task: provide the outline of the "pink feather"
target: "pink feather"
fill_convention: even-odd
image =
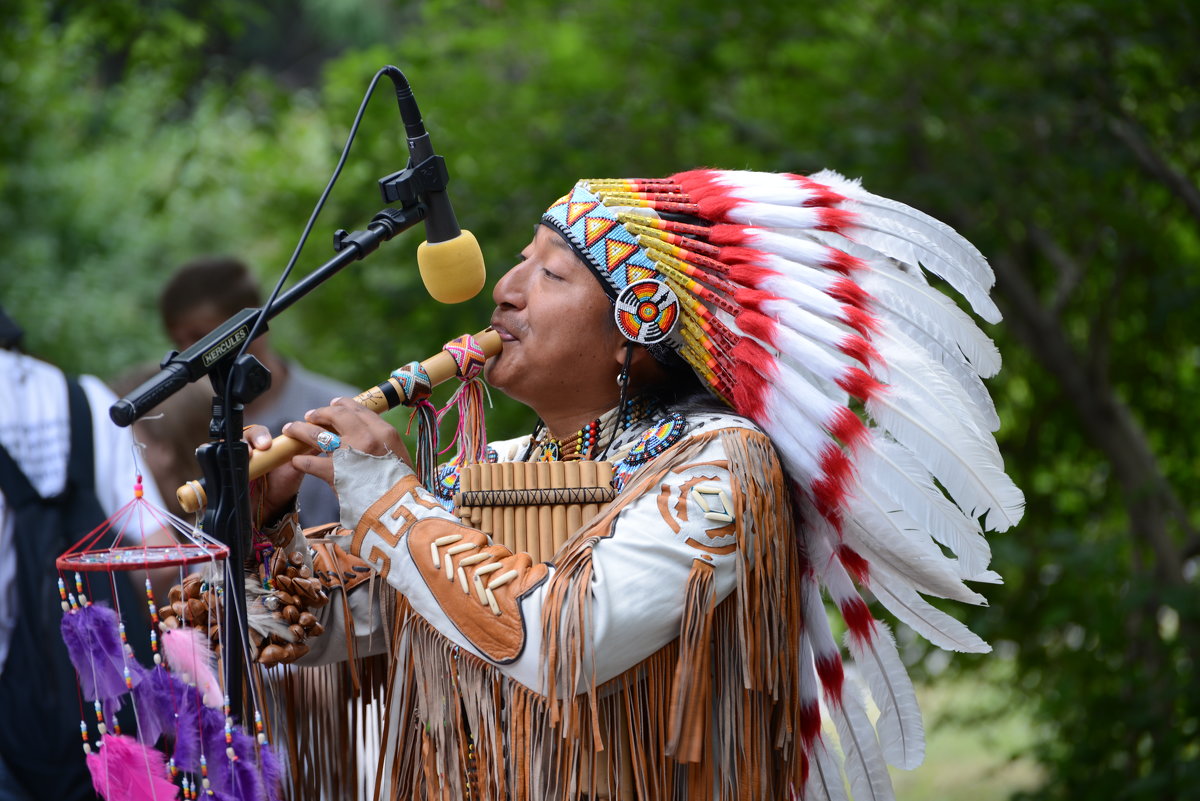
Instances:
[[[197,629],[188,627],[165,631],[162,642],[168,665],[173,673],[182,679],[186,676],[185,681],[198,687],[202,694],[205,705],[214,708],[222,707],[223,694],[216,674],[213,667],[213,655],[209,648],[205,635]]]
[[[96,792],[107,801],[166,801],[178,798],[178,789],[168,778],[165,755],[138,742],[130,736],[105,734],[101,740],[98,752],[89,753],[85,758]]]

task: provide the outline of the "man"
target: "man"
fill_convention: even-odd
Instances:
[[[231,316],[245,308],[258,307],[263,303],[258,284],[244,263],[232,257],[199,257],[181,266],[164,287],[158,300],[164,328],[177,349],[185,350]],[[252,342],[248,350],[271,372],[271,388],[245,407],[245,422],[262,424],[277,435],[284,423],[295,419],[310,409],[327,404],[332,398],[356,392],[350,385],[309,371],[294,361],[284,358],[272,349],[266,334]],[[336,498],[323,483],[314,480],[303,483],[300,498],[301,515],[306,524],[315,524],[336,517]],[[188,443],[192,451],[206,440]]]
[[[450,513],[415,478],[403,443],[389,425],[345,398],[285,427],[285,433],[331,455],[302,456],[273,474],[264,503],[269,519],[283,513],[302,473],[321,477],[335,488],[342,508],[336,545],[367,563],[398,594],[393,619],[375,620],[364,583],[328,607],[325,637],[309,640],[311,662],[379,649],[379,632],[387,632],[395,671],[382,758],[391,797],[689,799],[832,797],[886,798],[892,795],[884,761],[911,769],[923,756],[923,735],[912,689],[887,628],[873,618],[853,585],[868,586],[887,608],[943,648],[987,650],[976,636],[923,601],[919,592],[981,603],[963,580],[992,581],[979,520],[1000,531],[1019,519],[1023,498],[1004,474],[993,438],[994,412],[978,378],[993,373],[998,356],[970,319],[924,281],[918,262],[948,279],[986,319],[999,318],[986,296],[991,274],[981,256],[946,226],[831,173],[804,176],[696,171],[658,180],[582,181],[547,211],[521,261],[496,284],[493,322],[505,345],[487,371],[492,385],[533,408],[542,421],[531,436],[491,446],[488,457],[501,462],[581,457],[615,462],[617,496],[544,563],[497,544]],[[849,647],[881,713],[875,728],[845,677],[819,592],[822,585],[843,615]],[[822,730],[822,703],[838,733],[843,761],[836,760]],[[270,447],[265,431],[248,435],[254,448]],[[285,517],[276,541],[292,539]]]

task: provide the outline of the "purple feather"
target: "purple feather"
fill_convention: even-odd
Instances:
[[[135,662],[132,657],[126,658],[119,632],[119,620],[115,610],[98,604],[91,604],[62,615],[61,634],[79,678],[80,689],[87,700],[113,700],[127,692],[124,671],[127,662]]]
[[[176,725],[175,716],[177,701],[186,687],[163,667],[159,665],[148,671],[138,665],[137,670],[142,672],[142,677],[135,685],[133,696],[139,724],[138,738],[143,744],[152,745],[165,733],[174,734]]]
[[[283,764],[280,756],[271,745],[263,745],[260,750],[260,762],[262,778],[268,801],[281,801],[282,795]]]
[[[255,739],[240,729],[235,727],[232,733],[232,746],[237,759],[232,762],[227,755],[223,729],[210,740],[208,764],[209,777],[213,788],[229,793],[236,801],[258,801],[262,793],[262,785],[256,762]]]
[[[201,754],[207,758],[211,767],[214,760],[223,761],[225,752],[224,739],[224,718],[222,712],[205,706],[197,689],[179,683],[182,688],[176,698],[176,741],[173,755],[176,764],[182,771],[199,772]]]
[[[260,801],[263,789],[261,777],[254,759],[253,746],[251,746],[249,758],[240,757],[232,766],[231,785],[228,791],[239,801]],[[239,750],[235,745],[235,751]]]

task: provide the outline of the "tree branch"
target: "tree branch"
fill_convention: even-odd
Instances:
[[[1149,175],[1162,183],[1183,202],[1191,215],[1200,223],[1200,189],[1185,175],[1173,167],[1158,151],[1138,124],[1131,119],[1113,116],[1109,120],[1109,127],[1112,132],[1131,152],[1137,161]]]
[[[1181,552],[1169,534],[1168,517],[1173,518],[1189,536],[1196,536],[1185,511],[1159,467],[1157,460],[1141,427],[1100,371],[1085,369],[1086,362],[1071,344],[1058,320],[1042,303],[1019,265],[1007,254],[992,260],[998,279],[997,287],[1009,307],[1008,321],[1012,329],[1060,384],[1066,397],[1074,406],[1091,442],[1105,454],[1125,495],[1133,534],[1144,539],[1156,554],[1154,569],[1158,580],[1172,584],[1183,582]]]

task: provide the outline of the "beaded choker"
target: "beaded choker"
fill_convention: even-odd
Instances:
[[[539,421],[533,433],[526,461],[550,461],[593,460],[610,446],[617,434],[627,429],[647,416],[651,404],[640,397],[627,402],[623,414],[620,407],[615,407],[582,427],[570,438],[560,440],[551,436],[543,423]]]

